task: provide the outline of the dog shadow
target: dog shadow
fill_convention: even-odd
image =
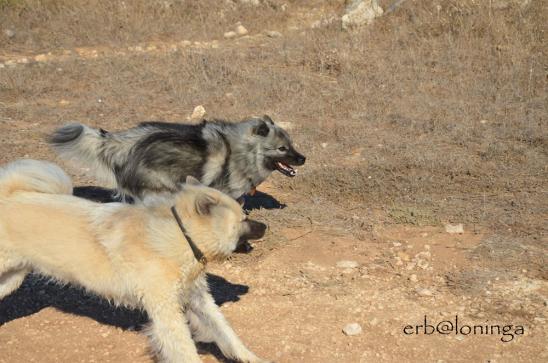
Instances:
[[[286,207],[286,204],[280,202],[270,194],[258,191],[252,196],[248,195],[244,195],[244,201],[243,210],[250,211],[258,209],[282,209]]]
[[[73,195],[82,198],[101,203],[122,202],[126,202],[132,204],[134,200],[130,197],[126,197],[124,201],[120,196],[117,195],[116,191],[112,189],[108,189],[100,187],[92,186],[81,186],[73,188]]]
[[[124,200],[116,194],[115,190],[94,186],[81,186],[73,188],[73,193],[75,196],[102,203],[119,202],[134,203],[131,197],[126,196]],[[244,202],[243,209],[246,211],[250,211],[260,209],[282,209],[286,207],[286,204],[280,202],[270,194],[258,191],[253,196],[247,195],[244,196]]]
[[[114,306],[104,299],[89,293],[81,288],[68,285],[62,285],[34,274],[29,274],[20,288],[0,301],[0,326],[13,320],[34,314],[47,307],[51,307],[67,313],[91,318],[102,324],[114,326],[124,330],[137,331],[142,330],[149,320],[146,311]],[[234,284],[219,276],[212,274],[206,274],[211,293],[217,305],[221,306],[227,302],[235,302],[240,300],[240,296],[246,294],[249,289],[247,285]],[[214,355],[219,361],[228,362],[215,344],[198,343],[197,347],[201,353]]]
[[[145,311],[140,310],[114,306],[104,299],[87,292],[81,288],[68,285],[62,285],[34,274],[30,274],[18,290],[0,301],[0,326],[15,319],[31,315],[47,307],[53,307],[63,312],[91,318],[101,323],[121,328],[125,330],[140,330],[149,321]],[[219,276],[212,274],[206,274],[211,293],[217,305],[221,306],[227,302],[235,302],[240,300],[240,296],[246,294],[249,289],[247,285],[234,284]]]

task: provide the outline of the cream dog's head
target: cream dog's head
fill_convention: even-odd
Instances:
[[[267,226],[260,222],[248,219],[238,202],[229,196],[215,189],[204,186],[199,181],[192,177],[188,177],[181,191],[175,198],[175,207],[180,216],[185,228],[195,244],[203,253],[208,260],[227,258],[238,246],[241,241],[263,238]]]

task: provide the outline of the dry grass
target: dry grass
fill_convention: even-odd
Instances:
[[[198,104],[203,104],[211,116],[239,119],[250,114],[272,114],[275,119],[295,122],[294,138],[310,159],[294,181],[278,177],[274,181],[303,195],[303,205],[291,206],[299,224],[309,219],[348,226],[356,230],[367,229],[372,223],[352,218],[373,209],[384,210],[389,220],[398,223],[429,224],[450,221],[485,226],[539,240],[546,233],[548,162],[546,70],[546,4],[534,0],[526,9],[514,5],[500,11],[489,7],[488,2],[458,1],[408,1],[399,9],[356,33],[341,32],[339,23],[303,32],[286,32],[283,38],[223,44],[218,50],[189,49],[166,55],[139,55],[5,69],[0,74],[5,135],[16,135],[16,128],[28,128],[28,136],[8,137],[3,142],[18,152],[2,156],[3,161],[37,151],[47,153],[43,144],[37,149],[20,141],[37,140],[60,123],[75,119],[109,128],[122,128],[149,119],[182,120]],[[222,2],[173,2],[168,12],[161,1],[131,1],[131,11],[123,10],[119,2],[20,1],[4,8],[0,22],[21,30],[14,39],[1,38],[0,48],[12,50],[104,44],[114,45],[163,38],[217,39],[239,19],[254,33],[268,27],[284,29],[287,14],[298,5],[293,2],[285,13],[277,2],[269,1],[258,8],[229,6]],[[280,217],[272,212],[261,212],[274,223]],[[57,104],[61,99],[71,102],[63,108]],[[325,215],[326,208],[333,208],[333,215]],[[306,2],[311,8],[323,2]],[[342,8],[342,1],[328,6]]]

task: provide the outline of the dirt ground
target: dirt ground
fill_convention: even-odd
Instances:
[[[360,362],[379,361],[476,362],[548,362],[547,340],[548,272],[546,236],[548,214],[547,5],[542,1],[406,1],[370,25],[354,31],[341,31],[340,20],[345,1],[260,1],[258,6],[234,1],[137,1],[129,2],[0,0],[0,162],[26,157],[59,161],[45,143],[45,136],[61,124],[74,120],[114,131],[147,120],[186,121],[196,105],[204,105],[207,117],[235,119],[266,113],[286,127],[308,160],[293,180],[276,173],[246,202],[252,216],[270,225],[265,239],[253,243],[253,249],[209,268],[209,279],[216,301],[243,341],[257,354],[277,362]],[[152,362],[142,330],[148,319],[142,312],[118,308],[73,286],[61,286],[32,275],[18,291],[0,302],[0,362]],[[75,179],[76,195],[98,199],[105,197],[90,192],[98,183],[81,168],[61,163]],[[199,345],[204,362],[224,361],[215,345]],[[457,320],[459,332],[430,333],[439,322]],[[250,33],[227,40],[222,34],[235,28],[239,21]],[[358,335],[346,335],[342,330],[352,322],[362,326]],[[446,227],[463,223],[463,233],[448,233]],[[379,1],[386,10],[394,1]]]

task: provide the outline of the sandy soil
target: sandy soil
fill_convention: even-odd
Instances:
[[[245,9],[243,24],[251,24],[249,35],[233,40],[224,39],[215,19],[203,19],[217,35],[199,31],[186,38],[131,36],[118,34],[111,44],[96,43],[110,34],[91,28],[89,41],[78,44],[62,31],[65,18],[51,10],[51,23],[30,27],[25,11],[12,16],[17,34],[0,53],[0,162],[29,157],[59,161],[45,143],[44,136],[62,123],[75,119],[112,130],[154,119],[185,120],[197,104],[204,103],[209,115],[232,117],[271,112],[287,124],[308,160],[294,181],[275,174],[248,203],[252,216],[269,224],[268,234],[247,253],[237,253],[225,263],[209,266],[211,288],[218,304],[244,342],[257,354],[277,362],[548,362],[546,227],[546,87],[539,54],[513,47],[535,37],[493,31],[489,26],[499,24],[536,30],[527,9],[490,9],[488,26],[467,6],[447,6],[419,8],[413,0],[358,35],[342,35],[333,19],[343,10],[342,0],[325,7],[312,0],[284,7],[274,0],[260,10]],[[148,321],[144,313],[117,308],[72,286],[60,286],[31,275],[19,290],[0,302],[0,362],[152,362],[142,330]],[[81,168],[64,165],[75,179],[77,195],[100,200],[106,196],[89,188],[98,184]],[[225,361],[215,345],[199,345],[204,362]],[[461,332],[429,333],[439,322],[457,320]],[[282,37],[269,37],[261,27],[263,14],[271,14],[267,26],[282,33]],[[464,233],[447,233],[445,223],[464,223]],[[362,332],[351,337],[342,331],[350,323],[360,324]],[[496,327],[488,334],[470,333],[465,326]],[[510,22],[511,15],[531,21],[521,25]],[[232,22],[230,9],[221,24]]]

